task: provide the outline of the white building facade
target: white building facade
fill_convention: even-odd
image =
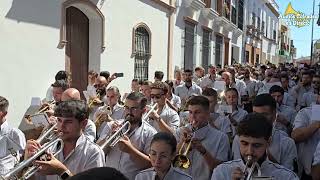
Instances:
[[[279,8],[274,0],[259,0],[255,1],[247,1],[246,22],[245,31],[246,31],[244,56],[245,62],[250,64],[271,62],[272,63],[278,63],[278,48],[277,41],[278,43],[278,38],[279,18],[278,20],[279,12]]]
[[[244,12],[243,5],[244,0],[235,0],[231,1],[219,0],[176,0],[175,22],[173,46],[174,46],[173,59],[173,66],[177,69],[193,69],[197,66],[201,66],[207,69],[208,65],[222,65],[231,64],[232,60],[236,62],[240,62],[242,57],[242,31],[244,23],[243,12]]]
[[[170,0],[131,0],[121,1],[113,0],[109,1],[89,0],[45,0],[41,1],[5,0],[0,2],[0,35],[2,42],[0,46],[2,56],[1,61],[1,73],[0,80],[3,84],[0,90],[0,95],[6,97],[10,103],[8,118],[15,125],[19,124],[25,111],[29,107],[32,97],[44,98],[48,88],[54,81],[55,74],[60,70],[66,70],[70,72],[72,77],[72,86],[82,91],[87,87],[87,74],[89,70],[102,71],[107,69],[110,73],[123,72],[125,77],[114,80],[111,84],[120,88],[121,93],[130,91],[130,83],[133,78],[153,80],[154,71],[159,70],[165,72],[165,78],[169,75],[172,52],[172,19],[174,8]]]

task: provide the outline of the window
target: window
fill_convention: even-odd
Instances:
[[[249,61],[249,51],[245,51],[245,62],[248,63]]]
[[[260,17],[257,17],[257,29],[260,29]]]
[[[265,35],[265,23],[266,22],[262,21],[261,31],[263,32],[263,35]]]
[[[244,4],[244,0],[239,0],[238,3],[238,28],[242,30],[243,30],[243,16],[244,12],[243,14],[244,10],[243,6]]]
[[[252,23],[251,24],[255,26],[255,23],[256,17],[255,13],[252,13]]]
[[[207,30],[203,29],[202,46],[202,66],[205,70],[207,73],[209,62],[210,50],[211,32]]]
[[[237,23],[237,12],[235,7],[234,6],[230,6],[232,7],[231,19],[232,23],[236,25]]]
[[[218,15],[222,15],[223,7],[223,0],[216,0],[216,11],[220,14]]]
[[[219,63],[221,66],[222,62],[222,58],[223,44],[223,37],[219,35],[216,35],[215,48],[215,65],[217,66]]]
[[[276,35],[277,37],[276,31],[277,30],[273,30],[273,40],[276,40]]]
[[[193,63],[194,51],[194,47],[195,29],[195,24],[191,23],[192,22],[185,21],[185,32],[184,49],[184,69],[193,69]]]
[[[259,64],[260,63],[260,59],[259,54],[256,54],[256,63],[255,61],[256,65],[258,63]]]
[[[134,51],[135,55],[134,70],[134,78],[144,81],[144,80],[148,80],[148,68],[150,56],[150,35],[146,28],[142,26],[141,26],[137,28],[136,27],[134,34],[134,40],[135,46]]]

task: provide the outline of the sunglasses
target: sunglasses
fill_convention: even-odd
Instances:
[[[152,94],[150,95],[151,99],[157,98],[155,99],[159,99],[165,94]]]

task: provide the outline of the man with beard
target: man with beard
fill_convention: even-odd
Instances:
[[[125,111],[125,120],[120,124],[121,121],[114,122],[110,122],[106,128],[109,127],[105,137],[101,136],[97,143],[103,142],[106,136],[111,134],[115,132],[125,121],[129,121],[131,125],[128,133],[122,137],[115,147],[111,148],[105,148],[109,150],[106,154],[106,166],[115,168],[125,175],[129,180],[134,180],[135,176],[142,170],[151,167],[150,159],[147,154],[149,153],[150,144],[154,134],[156,134],[156,130],[149,124],[142,120],[142,116],[146,109],[147,99],[141,93],[137,92],[132,92],[126,98],[124,107]]]
[[[192,70],[187,69],[187,70],[184,71],[185,77],[185,83],[176,87],[175,94],[180,97],[182,104],[182,108],[184,104],[185,105],[186,100],[192,95],[200,95],[202,92],[201,88],[193,82],[192,81],[193,75]]]
[[[273,126],[271,139],[270,144],[267,149],[268,153],[268,157],[271,161],[279,164],[291,170],[297,170],[296,164],[297,158],[297,152],[295,142],[284,132],[275,128],[274,125],[278,119],[277,120],[276,102],[270,94],[261,94],[256,97],[253,103],[253,112],[259,113],[263,113],[267,118],[268,122]],[[233,159],[241,159],[241,152],[240,150],[241,144],[239,136],[235,136],[232,145],[232,151]]]
[[[303,71],[301,78],[302,76],[301,81],[299,81],[298,85],[294,86],[289,94],[295,98],[295,102],[297,103],[296,110],[297,108],[297,111],[301,109],[302,104],[303,100],[303,94],[305,93],[312,92],[314,91],[312,87],[311,88],[312,75],[309,71],[305,71],[304,73]]]
[[[237,128],[237,135],[239,136],[241,157],[235,160],[224,163],[215,168],[212,175],[211,180],[219,180],[223,179],[234,180],[240,180],[244,178],[248,175],[248,171],[254,162],[258,163],[261,171],[261,175],[275,178],[275,180],[298,180],[298,178],[293,172],[286,168],[278,164],[271,162],[268,158],[267,149],[270,144],[272,133],[272,126],[264,115],[254,113],[252,114],[248,114],[243,121],[240,122]],[[257,176],[257,171],[253,171],[253,177]],[[250,156],[252,160],[248,163],[248,157]]]
[[[106,88],[108,84],[108,83],[107,79],[103,76],[99,76],[96,80],[94,86],[94,87],[96,90],[96,94],[90,95],[91,96],[88,101],[89,105],[89,109],[90,113],[89,117],[90,119],[94,119],[94,113],[97,111],[98,107],[102,106],[106,100],[105,99],[106,92]]]
[[[318,74],[313,76],[312,83],[313,92],[304,93],[302,100],[301,108],[302,107],[308,107],[312,105],[314,103],[320,102],[320,75]]]
[[[216,79],[216,67],[211,65],[209,65],[208,70],[208,75],[207,75],[204,77],[202,79],[200,83],[200,87],[203,89],[208,88],[212,88],[214,87],[214,83]]]

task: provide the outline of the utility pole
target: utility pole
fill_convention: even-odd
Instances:
[[[315,5],[315,0],[313,0],[313,7],[312,20],[312,24],[311,39],[311,46],[310,59],[310,63],[312,66],[313,62],[313,36],[314,22],[314,17],[313,19],[314,15]]]

